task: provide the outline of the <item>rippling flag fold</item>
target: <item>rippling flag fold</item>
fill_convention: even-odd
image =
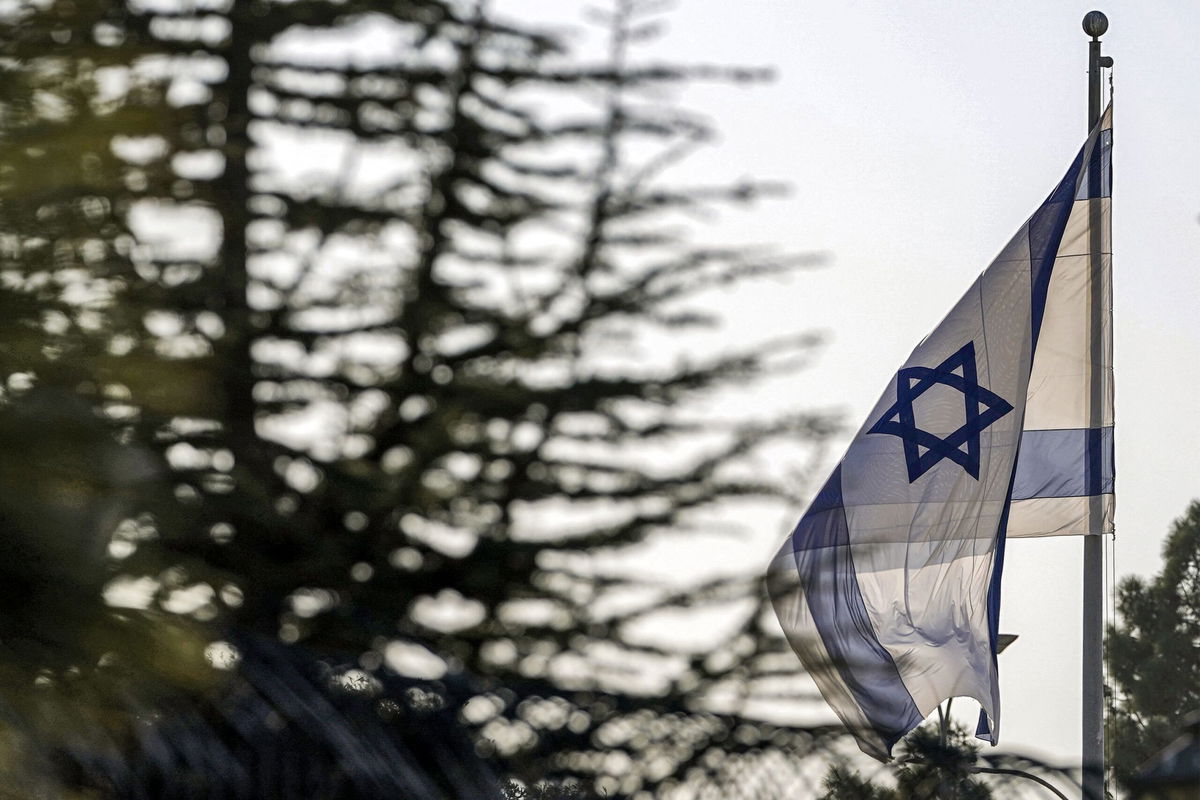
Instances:
[[[1005,537],[1111,533],[1113,510],[1113,425],[1110,225],[1112,114],[1110,106],[1057,187],[896,373],[839,463],[770,565],[767,587],[785,634],[825,698],[868,754],[886,760],[893,745],[948,697],[970,697],[981,705],[979,736],[997,742],[999,702],[996,656],[1001,575]]]

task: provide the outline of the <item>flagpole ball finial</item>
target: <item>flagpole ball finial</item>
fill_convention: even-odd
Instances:
[[[1094,39],[1097,39],[1107,31],[1108,27],[1108,20],[1105,14],[1097,10],[1093,10],[1088,12],[1083,19],[1083,31]]]

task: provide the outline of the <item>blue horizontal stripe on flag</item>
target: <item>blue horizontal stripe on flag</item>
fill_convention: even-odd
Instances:
[[[840,464],[799,522],[791,537],[796,566],[809,610],[830,659],[861,710],[886,743],[888,750],[907,732],[918,725],[923,719],[901,678],[891,654],[880,644],[872,626],[859,586],[849,542],[849,531],[842,497]]]
[[[1113,427],[1042,430],[1025,431],[1022,436],[1012,495],[1013,500],[1040,498],[1080,497],[1113,492],[1115,474],[1113,460]]]

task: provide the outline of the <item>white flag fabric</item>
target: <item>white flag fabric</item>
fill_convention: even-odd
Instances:
[[[1111,105],[1060,183],[931,334],[920,343],[889,384],[834,471],[771,563],[767,587],[785,634],[826,699],[868,754],[886,760],[893,745],[948,697],[971,697],[981,705],[979,736],[997,742],[999,707],[996,655],[1001,576],[1005,537],[1112,531],[1113,483],[1110,208],[1111,186]],[[1088,255],[1094,250],[1101,254],[1097,270]]]

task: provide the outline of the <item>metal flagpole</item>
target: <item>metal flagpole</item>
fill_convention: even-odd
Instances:
[[[1093,494],[1089,507],[1089,531],[1084,537],[1082,661],[1082,743],[1083,795],[1086,800],[1104,800],[1104,769],[1103,588],[1103,528],[1102,497]],[[1089,428],[1099,428],[1104,425],[1103,412],[1104,371],[1095,367],[1103,350],[1103,286],[1099,277],[1102,271],[1102,242],[1101,169],[1088,169],[1090,281],[1089,285],[1090,319],[1090,358],[1091,362]],[[1101,118],[1101,68],[1112,64],[1111,58],[1102,57],[1100,37],[1108,30],[1108,19],[1099,11],[1090,11],[1084,16],[1083,29],[1092,38],[1089,45],[1088,130],[1093,129]]]

